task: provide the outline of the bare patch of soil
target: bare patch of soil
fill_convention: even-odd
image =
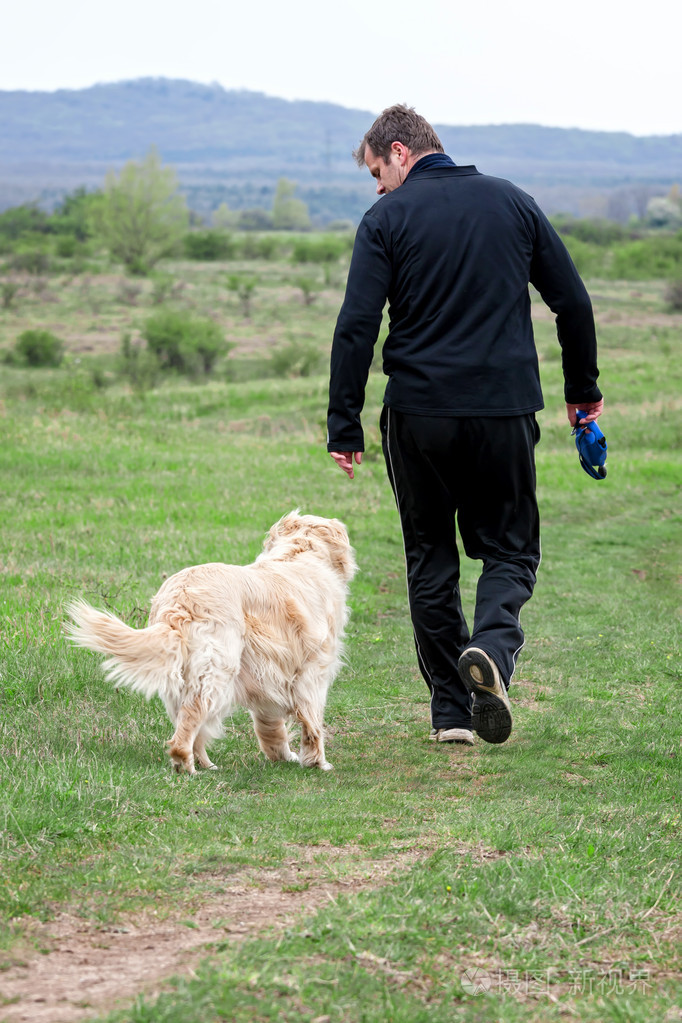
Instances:
[[[172,976],[189,975],[200,960],[210,954],[210,946],[217,941],[242,941],[265,931],[280,930],[334,900],[336,896],[388,884],[394,872],[412,866],[427,850],[409,849],[379,861],[365,861],[359,848],[296,847],[296,858],[276,870],[247,870],[230,876],[220,895],[197,908],[163,917],[156,911],[118,920],[115,925],[102,925],[62,912],[48,923],[29,927],[34,944],[24,958],[0,974],[0,1019],[5,1023],[75,1023],[129,1005],[139,993],[153,998],[161,991],[163,982]]]

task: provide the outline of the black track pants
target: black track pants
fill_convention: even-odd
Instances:
[[[396,498],[404,539],[410,608],[420,669],[431,692],[431,716],[433,727],[471,727],[470,695],[458,676],[457,663],[462,651],[470,644],[485,650],[494,659],[507,686],[524,639],[519,619],[521,607],[531,597],[540,559],[539,520],[536,500],[534,448],[540,435],[534,414],[506,417],[434,417],[406,414],[384,407],[381,419],[382,442],[389,478]],[[477,589],[473,630],[470,634],[460,603],[456,520],[467,557],[484,562]]]

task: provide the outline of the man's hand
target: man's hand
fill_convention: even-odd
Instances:
[[[569,423],[574,428],[577,424],[577,420],[576,413],[579,408],[586,413],[586,417],[579,420],[582,425],[596,420],[603,411],[605,401],[601,399],[597,402],[590,403],[588,402],[583,402],[579,404],[572,404],[566,403],[566,407]]]
[[[359,466],[362,460],[362,452],[357,451],[355,452],[330,452],[331,456],[344,472],[346,472],[350,479],[354,479],[353,462],[353,458]]]

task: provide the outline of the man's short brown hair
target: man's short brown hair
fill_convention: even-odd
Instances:
[[[374,155],[380,157],[384,162],[388,162],[392,143],[397,141],[408,147],[414,155],[432,151],[444,153],[443,146],[431,125],[412,108],[402,104],[397,104],[384,110],[365,135],[353,155],[360,168],[365,164],[365,150],[367,145]]]

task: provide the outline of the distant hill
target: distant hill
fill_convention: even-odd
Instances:
[[[54,92],[0,91],[0,208],[35,199],[48,204],[79,185],[99,187],[107,170],[142,155],[154,143],[164,161],[175,166],[191,207],[206,215],[224,200],[232,207],[270,206],[278,177],[299,182],[299,193],[319,223],[342,217],[356,221],[373,200],[372,182],[356,168],[350,154],[375,115],[329,103],[288,101],[253,92],[232,91],[182,80],[143,79]],[[625,134],[517,125],[463,127],[435,125],[446,149],[457,163],[475,163],[483,172],[509,177],[533,193],[549,213],[560,211],[625,218],[631,213],[641,213],[650,195],[663,193],[682,178],[682,135],[642,137]]]

